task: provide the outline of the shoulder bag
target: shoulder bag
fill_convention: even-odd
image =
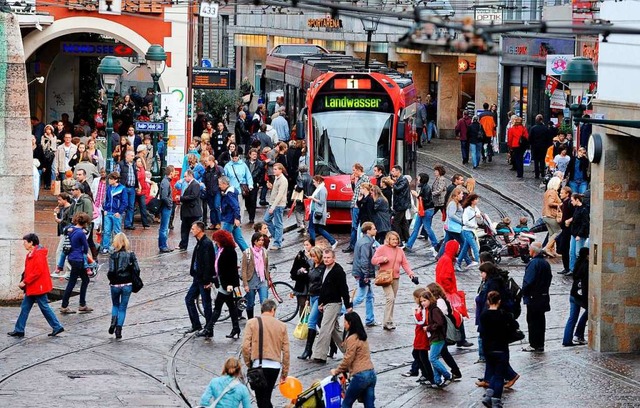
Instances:
[[[294,338],[301,340],[307,339],[308,335],[308,321],[310,313],[310,307],[308,301],[307,302],[300,317],[295,329],[293,333]]]
[[[254,391],[263,389],[267,388],[267,381],[263,369],[262,365],[263,355],[263,323],[261,317],[257,317],[259,328],[258,340],[259,356],[259,363],[258,367],[250,367],[247,371],[247,379],[251,387]]]
[[[454,220],[450,217],[447,217],[446,225],[449,232],[456,233],[461,233],[462,231],[462,224],[461,224]]]
[[[380,269],[374,281],[374,285],[384,287],[392,284],[394,279],[393,265],[397,259],[398,253],[397,251],[402,249],[396,248],[396,254],[393,262],[390,269]]]
[[[129,255],[129,265],[128,267],[130,271],[132,278],[132,293],[138,293],[142,289],[144,285],[142,280],[140,276],[140,271],[136,264],[135,259],[136,261],[135,255],[131,252]]]
[[[243,197],[245,197],[249,195],[250,194],[250,190],[248,184],[246,184],[240,183],[240,179],[238,178],[237,174],[233,165],[231,165],[232,170],[237,180],[240,184],[241,192]]]
[[[214,401],[209,407],[209,408],[213,408],[217,407],[220,402],[220,401],[224,396],[226,394],[232,390],[238,385],[241,383],[236,379],[233,379],[223,390],[221,393]]]

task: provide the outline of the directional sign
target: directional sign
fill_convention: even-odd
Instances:
[[[143,132],[164,132],[165,130],[165,124],[162,122],[135,122],[135,127],[136,131]]]

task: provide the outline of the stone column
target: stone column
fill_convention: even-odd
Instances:
[[[497,56],[482,55],[478,55],[476,59],[476,76],[475,97],[476,109],[482,109],[482,105],[485,101],[490,104],[494,103],[499,106],[498,99],[498,80],[499,60]]]
[[[603,154],[600,164],[591,164],[590,259],[589,302],[589,347],[600,352],[611,352],[634,353],[640,350],[640,245],[640,129],[618,128],[620,132],[610,125],[605,128],[593,125],[593,133],[602,135],[603,142]],[[594,100],[594,111],[611,120],[640,120],[640,104]]]
[[[23,292],[17,287],[24,267],[25,251],[22,245],[22,236],[34,230],[34,210],[33,179],[29,103],[22,40],[18,21],[15,15],[0,12],[0,51],[0,192],[0,243],[0,302],[19,300]]]

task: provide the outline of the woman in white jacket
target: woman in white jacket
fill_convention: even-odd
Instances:
[[[469,194],[462,203],[463,210],[462,221],[463,221],[462,232],[463,244],[456,263],[456,270],[461,271],[462,269],[462,262],[466,255],[469,248],[471,248],[474,261],[468,264],[467,267],[473,267],[478,265],[479,255],[479,248],[474,231],[478,228],[478,221],[482,219],[481,213],[477,206],[480,197],[476,194]]]

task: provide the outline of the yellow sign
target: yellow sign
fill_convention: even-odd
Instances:
[[[308,27],[313,28],[320,28],[339,29],[343,28],[342,19],[334,19],[330,17],[324,17],[326,18],[312,19],[308,19]]]

